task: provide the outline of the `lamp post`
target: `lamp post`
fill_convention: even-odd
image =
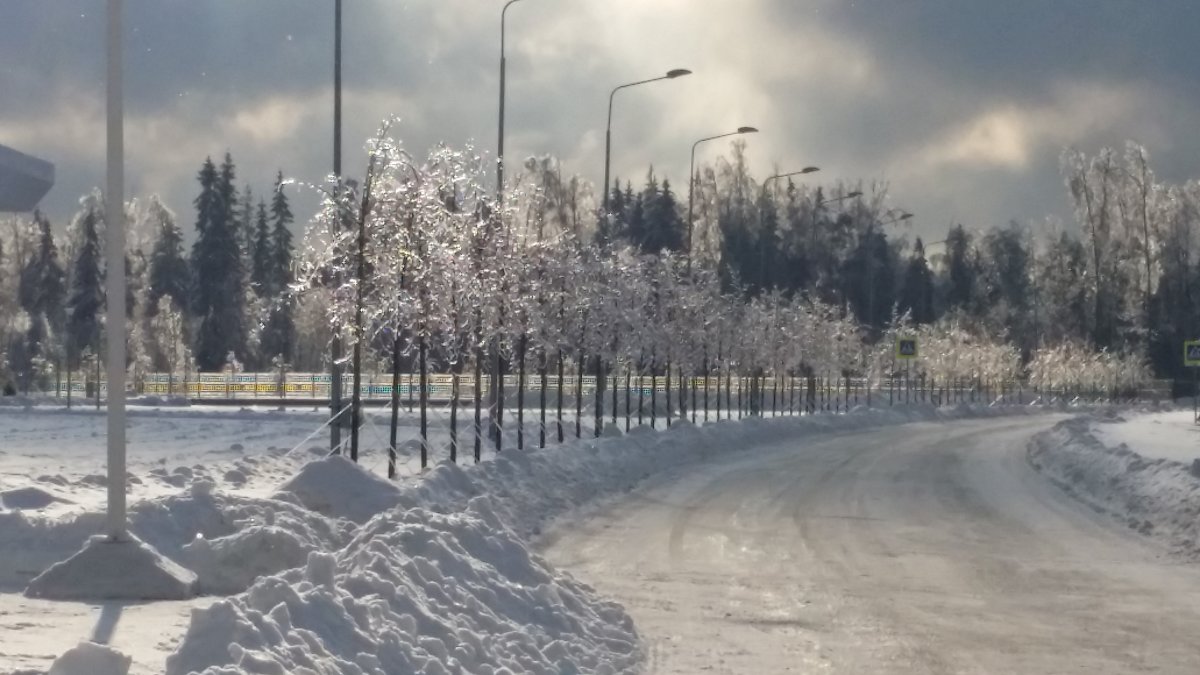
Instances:
[[[742,126],[735,131],[703,138],[695,142],[692,147],[689,174],[689,195],[687,252],[686,269],[690,275],[693,253],[693,231],[694,227],[693,220],[695,183],[694,168],[696,150],[698,146],[706,142],[728,137],[759,132],[758,128],[747,126]]]
[[[768,184],[775,180],[801,175],[813,173],[820,171],[819,167],[809,166],[801,170],[787,173],[773,175],[764,180],[763,185],[765,190]]]
[[[880,222],[879,226],[883,227],[884,226],[895,224],[912,219],[914,214],[906,212],[902,212],[888,221]]]
[[[619,90],[669,79],[674,79],[692,74],[692,71],[685,69],[672,69],[662,76],[619,85],[610,92],[606,128],[605,160],[602,190],[602,208],[600,216],[606,222],[610,215],[609,210],[609,187],[611,159],[612,121],[614,99]],[[596,393],[595,400],[594,435],[598,437],[602,434],[603,420],[603,404],[604,370],[602,357],[597,353],[595,360]],[[617,393],[614,387],[614,398]],[[614,415],[616,410],[614,402]]]
[[[504,167],[505,120],[506,98],[506,16],[510,6],[522,0],[508,0],[502,8],[500,38],[500,66],[498,122],[497,169],[497,206],[495,217],[498,221],[503,218],[504,184],[505,173]],[[502,364],[498,337],[492,339],[490,359],[491,368],[488,404],[492,439],[497,452],[501,450],[503,403],[500,389],[503,385]]]
[[[817,206],[823,206],[827,204],[834,203],[850,199],[861,197],[863,193],[860,191],[853,191],[840,197],[820,200],[817,204]]]
[[[107,396],[107,523],[109,539],[113,541],[126,541],[128,537],[126,521],[126,434],[125,386],[126,364],[126,285],[124,264],[109,264],[106,278],[108,359],[107,366],[108,391]],[[106,83],[107,151],[105,208],[106,238],[106,253],[108,261],[122,261],[125,255],[124,182],[122,21],[123,0],[108,0],[107,79]]]
[[[867,275],[868,291],[867,324],[869,328],[874,328],[875,283],[874,264],[874,251],[868,248],[867,255]],[[894,216],[891,220],[879,223],[880,227],[890,225],[909,220],[914,217],[912,213],[902,212],[898,216]],[[872,245],[874,230],[874,222],[868,224],[867,236],[868,244]]]
[[[763,288],[765,292],[767,283],[771,281],[769,266],[767,264],[767,241],[763,230],[765,226],[762,217],[762,213],[760,210],[759,217],[760,237],[761,241],[760,250],[760,266],[764,281]],[[814,173],[820,171],[819,167],[813,166],[808,166],[800,170],[786,173],[772,175],[763,181],[763,190],[765,198],[769,186],[772,182],[783,178],[787,178]]]
[[[504,184],[504,152],[505,128],[506,78],[506,15],[509,8],[520,0],[509,0],[503,7],[501,14],[501,24],[500,45],[501,49],[500,62],[498,133],[497,168],[497,196],[498,202],[503,202]]]
[[[673,69],[662,76],[621,85],[614,88],[610,94],[606,130],[605,162],[602,203],[604,210],[603,214],[606,218],[608,214],[611,147],[613,104],[616,93],[623,89],[669,79],[674,79],[692,74],[692,71],[685,69]]]
[[[334,0],[334,80],[333,135],[333,172],[336,181],[335,206],[338,210],[338,217],[334,220],[335,240],[342,225],[341,201],[343,197],[342,192],[341,142],[342,136],[342,0]],[[343,356],[343,347],[341,338],[335,330],[330,343],[330,406],[331,412],[330,435],[330,452],[340,452],[343,413],[342,408],[342,382],[341,363]]]

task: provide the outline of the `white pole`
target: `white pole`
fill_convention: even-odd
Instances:
[[[107,81],[107,182],[105,198],[106,248],[107,271],[106,275],[108,356],[107,363],[107,415],[108,533],[111,540],[127,539],[126,516],[125,364],[126,358],[125,237],[123,179],[124,150],[123,145],[122,0],[108,0]]]

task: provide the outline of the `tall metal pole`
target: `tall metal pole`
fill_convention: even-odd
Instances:
[[[605,163],[602,201],[604,217],[608,215],[610,169],[611,159],[611,143],[613,108],[614,100],[616,93],[623,89],[668,79],[673,79],[692,74],[692,71],[685,69],[675,69],[662,76],[621,85],[613,89],[610,94],[606,130]]]
[[[500,64],[497,167],[497,208],[493,227],[498,228],[502,222],[503,216],[505,168],[504,160],[506,89],[506,15],[510,6],[522,0],[508,0],[502,9],[501,17]],[[491,369],[488,402],[491,434],[493,443],[498,452],[501,448],[502,438],[503,414],[502,389],[503,385],[502,360],[500,352],[500,340],[498,335],[492,338],[490,350]]]
[[[341,178],[342,128],[341,92],[342,82],[342,0],[335,0],[334,8],[335,16],[334,66],[333,153],[333,172],[336,178],[336,204],[339,211],[333,227],[340,229],[342,225],[342,215],[340,208],[343,199]],[[341,339],[336,330],[331,341],[331,355],[330,372],[331,376],[330,401],[331,413],[330,436],[330,449],[336,453],[341,445],[342,399],[342,381],[340,361],[343,357],[343,348]],[[335,238],[339,232],[334,231]]]
[[[692,145],[689,173],[689,189],[687,247],[686,270],[690,275],[693,255],[693,222],[695,179],[695,156],[697,147],[705,142],[742,134],[757,133],[758,129],[751,127],[741,127],[736,131],[708,137],[697,141]]]
[[[109,539],[116,541],[126,540],[126,412],[125,408],[126,324],[126,308],[124,195],[123,92],[122,27],[123,0],[108,0],[107,81],[107,164],[105,206],[107,272],[106,276],[108,361],[107,458],[107,524]]]
[[[768,194],[770,185],[779,179],[814,173],[820,170],[817,166],[808,166],[799,171],[773,175],[764,180],[762,186],[764,197]],[[763,276],[763,289],[766,290],[768,282],[772,280],[770,276],[773,271],[767,263],[766,258],[767,242],[765,236],[759,235],[762,240],[760,247],[760,271]],[[761,210],[758,214],[760,233],[765,225],[762,218]],[[775,195],[771,193],[772,202],[774,202]]]
[[[611,160],[611,141],[612,119],[615,95],[620,90],[663,80],[672,79],[692,74],[688,69],[674,69],[662,76],[629,83],[615,87],[610,93],[606,129],[604,180],[602,191],[602,206],[600,217],[606,221],[610,217],[609,204],[609,187]],[[595,371],[596,385],[594,431],[596,438],[602,434],[603,424],[603,393],[605,378],[603,357],[598,352],[595,356]],[[616,397],[617,393],[614,381],[613,394],[613,405],[614,425],[617,411]]]

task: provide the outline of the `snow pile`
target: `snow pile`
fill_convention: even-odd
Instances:
[[[372,519],[339,554],[311,553],[304,568],[259,580],[244,594],[195,612],[185,641],[167,661],[167,675],[202,671],[204,675],[238,675],[254,673],[291,673],[383,675],[393,673],[612,673],[628,671],[639,662],[638,640],[630,619],[618,605],[598,599],[590,588],[556,572],[532,553],[500,521],[486,498],[476,498],[462,514],[442,515],[420,509],[396,510]]]
[[[180,600],[194,597],[196,589],[196,575],[173,562],[135,538],[125,541],[114,541],[103,535],[97,535],[88,540],[83,549],[65,561],[56,563],[31,581],[25,592],[27,597],[57,600]]]
[[[213,492],[211,483],[197,482],[185,493],[137,503],[130,510],[130,532],[169,558],[198,575],[198,590],[205,594],[226,594],[242,591],[260,575],[271,574],[304,564],[310,550],[337,550],[351,538],[348,524],[326,518],[286,499],[263,499]],[[77,552],[84,541],[102,531],[105,517],[100,513],[86,513],[58,520],[27,515],[20,512],[4,512],[0,514],[0,542],[4,542],[5,554],[0,556],[0,587],[23,587],[34,576]]]
[[[91,642],[81,642],[79,645],[67,651],[54,661],[48,675],[126,675],[131,665],[131,658],[109,647]]]
[[[364,470],[360,466],[341,456],[331,456],[306,464],[296,475],[281,486],[278,494],[292,494],[302,504],[313,511],[330,517],[344,518],[360,525],[376,515],[402,504],[402,491],[397,485]]]
[[[89,537],[100,533],[104,527],[104,515],[100,513],[89,513],[62,520],[54,520],[17,511],[0,512],[0,541],[3,545],[3,552],[0,556],[0,589],[11,590],[22,590],[31,579],[51,565],[73,555]]]
[[[1175,552],[1191,558],[1200,558],[1200,477],[1191,473],[1189,465],[1163,458],[1149,459],[1136,453],[1124,444],[1113,447],[1105,445],[1091,432],[1088,419],[1075,419],[1064,422],[1034,438],[1027,451],[1030,463],[1064,490],[1097,511],[1111,516],[1135,530],[1164,542]]]
[[[66,503],[70,501],[59,497],[41,488],[35,487],[23,487],[9,490],[0,491],[0,507],[17,510],[40,510],[56,503]]]

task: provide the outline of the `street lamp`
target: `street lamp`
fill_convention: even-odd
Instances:
[[[342,225],[342,215],[340,208],[342,196],[341,168],[342,137],[342,0],[334,0],[334,82],[333,135],[333,173],[336,181],[335,207],[339,208],[338,215],[335,219],[333,236],[335,240]],[[342,380],[341,363],[343,356],[343,347],[340,335],[335,330],[330,343],[330,406],[331,412],[330,435],[330,452],[340,452],[343,415],[342,404]],[[357,424],[358,420],[353,418],[352,423]]]
[[[762,210],[760,208],[759,212],[760,246],[760,270],[763,281],[762,287],[764,291],[773,280],[771,274],[772,268],[767,262],[767,240]],[[819,167],[809,166],[797,171],[773,175],[765,179],[762,186],[764,199],[767,195],[768,187],[775,180],[814,173],[820,171]],[[770,207],[774,209],[773,202]]]
[[[867,326],[874,329],[875,293],[875,282],[874,253],[872,249],[867,249],[867,277],[868,291]],[[912,213],[902,212],[888,221],[878,223],[881,227],[907,221],[914,217]],[[872,245],[874,222],[868,223],[867,238],[868,246]]]
[[[498,129],[497,172],[497,194],[498,202],[502,202],[504,187],[504,152],[505,130],[506,80],[506,15],[509,8],[520,0],[509,0],[503,7],[501,14],[501,21],[500,46],[501,50],[500,63],[499,98]]]
[[[688,219],[687,258],[686,268],[689,273],[691,268],[693,243],[693,217],[695,184],[694,167],[696,150],[699,145],[710,141],[737,135],[749,134],[758,132],[758,128],[747,126],[742,126],[735,131],[703,138],[695,142],[692,147],[689,174],[689,196]]]
[[[610,217],[609,208],[609,188],[611,157],[612,120],[614,99],[617,92],[624,89],[669,79],[674,79],[692,74],[689,69],[672,69],[662,76],[642,80],[617,86],[610,92],[606,128],[604,179],[602,187],[602,209],[599,217],[606,221]],[[594,433],[597,438],[602,434],[603,420],[603,404],[602,399],[604,382],[603,363],[601,357],[597,354],[595,361],[596,388]],[[614,415],[616,410],[614,403]],[[616,392],[614,388],[614,397]]]
[[[914,214],[906,212],[902,212],[897,216],[893,217],[891,220],[879,223],[880,227],[888,225],[897,224],[901,222],[907,221],[913,218]]]
[[[764,188],[771,182],[775,180],[800,175],[814,173],[820,171],[819,167],[809,166],[799,171],[789,172],[791,173],[778,174],[771,176],[764,180],[763,184]]]
[[[503,218],[502,208],[504,197],[504,156],[506,89],[506,15],[509,8],[520,0],[510,0],[502,7],[500,34],[500,68],[498,122],[497,177],[496,193],[497,199],[496,218]],[[488,404],[493,439],[497,452],[501,450],[503,405],[500,390],[503,385],[502,364],[498,339],[493,339],[491,347],[491,371]]]
[[[604,210],[604,217],[608,216],[609,190],[611,151],[611,134],[614,97],[619,90],[668,79],[674,79],[692,74],[692,71],[685,69],[673,69],[662,76],[621,85],[613,89],[610,94],[606,130],[605,165],[604,174],[604,182],[602,186],[603,196],[602,202]]]
[[[818,206],[822,206],[826,204],[834,203],[850,199],[861,197],[864,194],[860,191],[853,191],[840,197],[820,200],[817,204]]]
[[[108,499],[107,522],[109,539],[118,542],[128,541],[126,518],[126,430],[125,389],[126,365],[126,290],[125,267],[121,264],[110,264],[106,275],[108,359],[107,366],[107,495]],[[108,0],[107,81],[106,90],[107,112],[107,158],[105,208],[107,260],[121,261],[125,258],[123,94],[122,26],[123,0]]]

